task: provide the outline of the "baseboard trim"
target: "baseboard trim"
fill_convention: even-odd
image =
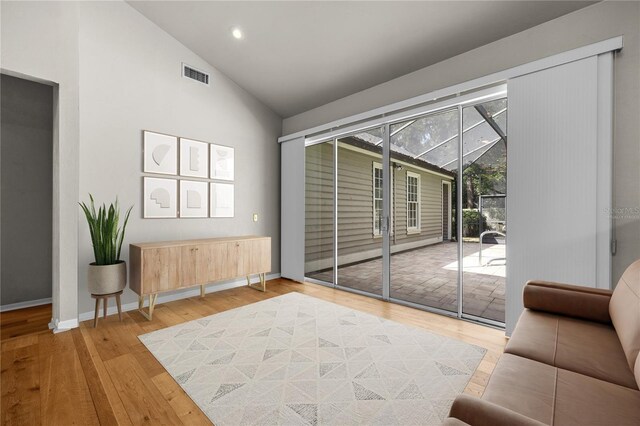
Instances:
[[[45,298],[29,301],[21,302],[10,304],[0,306],[0,312],[6,312],[21,309],[32,307],[39,306],[52,303],[52,298]]]
[[[194,297],[200,297],[200,290],[198,286],[181,292],[163,295],[159,293],[156,306],[159,304]],[[219,284],[211,284],[207,287],[206,292],[207,294],[240,287],[247,286],[247,282],[245,278]],[[89,311],[79,314],[79,320],[80,322],[94,319],[94,311]],[[138,302],[132,302],[122,305],[122,311],[124,312],[136,310],[138,309]],[[280,273],[266,275],[266,280],[271,280],[281,278]],[[117,314],[117,306],[109,306],[107,312],[108,315]],[[251,282],[256,283],[260,281],[256,279]]]
[[[60,321],[55,319],[54,324],[53,333],[58,333],[68,331],[74,328],[75,328],[79,327],[79,323],[78,319],[72,319],[68,320]]]

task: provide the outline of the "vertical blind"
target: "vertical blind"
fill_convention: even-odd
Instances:
[[[509,132],[507,194],[509,202],[507,242],[506,334],[512,331],[522,310],[522,291],[526,281],[535,279],[571,283],[591,287],[610,288],[609,254],[610,228],[607,224],[607,210],[610,206],[611,194],[611,137],[605,132],[599,132],[599,126],[608,126],[611,121],[611,109],[601,107],[606,104],[612,89],[611,75],[601,63],[611,61],[611,52],[521,76],[508,81],[508,124]]]

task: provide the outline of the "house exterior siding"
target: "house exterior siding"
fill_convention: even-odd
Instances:
[[[338,142],[338,266],[382,256],[382,236],[374,234],[373,163],[382,164],[381,154],[352,147],[346,143]],[[401,162],[401,168],[393,168],[392,187],[392,252],[395,252],[441,242],[443,233],[442,181],[453,181],[452,177]],[[306,207],[305,272],[317,271],[332,267],[333,237],[333,179],[332,142],[306,147]],[[420,226],[418,231],[407,231],[407,171],[420,175]]]

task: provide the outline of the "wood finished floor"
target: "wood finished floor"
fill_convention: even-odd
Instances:
[[[92,321],[83,322],[78,329],[54,335],[49,330],[1,340],[1,417],[3,425],[35,425],[40,424],[77,425],[212,424],[137,338],[138,335],[287,293],[296,291],[396,321],[485,347],[488,351],[465,390],[468,394],[481,395],[506,342],[503,332],[478,325],[313,284],[302,284],[280,279],[268,281],[268,291],[263,293],[244,287],[209,294],[204,298],[191,298],[158,305],[151,323],[136,311],[123,313],[123,321],[119,323],[117,315],[111,315],[105,320],[101,319],[97,329],[92,328]]]
[[[52,304],[46,304],[38,306],[11,311],[0,313],[0,340],[5,340],[11,338],[48,330],[48,326],[52,317]]]

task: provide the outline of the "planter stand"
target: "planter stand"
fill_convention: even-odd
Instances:
[[[92,298],[96,299],[95,311],[94,322],[94,328],[96,328],[98,324],[100,303],[101,299],[103,302],[103,315],[105,319],[107,315],[108,297],[115,297],[119,316],[119,320],[122,321],[121,302],[120,295],[124,292],[121,290],[115,293],[105,294],[91,294]]]

